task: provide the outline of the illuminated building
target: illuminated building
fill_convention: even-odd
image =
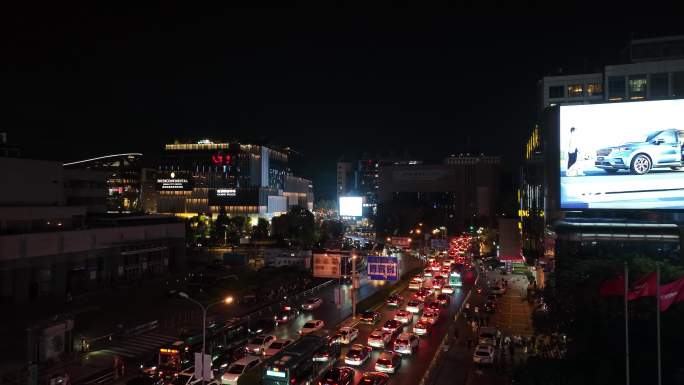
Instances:
[[[66,169],[84,169],[98,171],[102,171],[108,173],[107,182],[107,212],[114,213],[126,213],[141,212],[142,210],[140,199],[141,197],[141,182],[142,154],[138,153],[125,153],[121,154],[107,155],[63,164]]]
[[[218,143],[206,140],[195,143],[178,143],[165,145],[157,175],[157,212],[188,216],[193,216],[202,213],[216,215],[223,209],[228,215],[236,215],[268,218],[286,212],[291,206],[299,206],[312,210],[314,205],[311,180],[294,176],[289,164],[291,151],[275,149],[260,145],[244,144],[236,142]]]

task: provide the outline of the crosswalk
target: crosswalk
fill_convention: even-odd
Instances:
[[[113,346],[106,349],[100,350],[103,352],[117,355],[128,358],[134,358],[154,351],[163,346],[171,343],[177,339],[176,337],[156,332],[151,332],[141,335],[132,337],[121,342],[117,343]]]

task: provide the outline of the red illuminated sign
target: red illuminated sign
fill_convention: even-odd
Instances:
[[[229,155],[218,154],[214,154],[211,156],[212,164],[215,165],[229,165],[231,162],[231,156]]]

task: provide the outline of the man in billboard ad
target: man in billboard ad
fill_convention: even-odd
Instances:
[[[684,209],[684,99],[672,100],[565,106],[560,107],[560,195],[561,209]]]

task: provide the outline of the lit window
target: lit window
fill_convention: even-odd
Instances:
[[[603,87],[601,83],[588,83],[586,89],[587,94],[588,96],[597,95],[602,95],[603,93]]]
[[[646,97],[647,83],[646,75],[634,75],[629,77],[629,82],[628,80],[629,88],[629,93],[630,99],[642,99]]]
[[[567,93],[569,97],[581,97],[583,94],[583,88],[581,84],[574,84],[576,85],[571,85],[567,86]]]

